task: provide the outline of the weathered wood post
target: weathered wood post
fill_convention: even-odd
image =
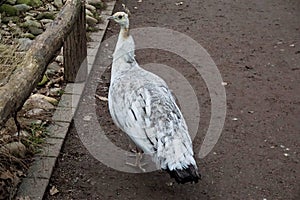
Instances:
[[[82,48],[77,48],[75,52],[77,52],[77,49],[81,49],[82,52],[80,52],[82,60],[84,60],[86,53],[85,22],[82,20],[85,20],[84,7],[82,9],[82,0],[66,0],[65,5],[51,24],[40,36],[36,38],[28,51],[27,51],[22,63],[16,67],[14,71],[10,76],[9,81],[4,85],[0,87],[0,128],[4,125],[7,120],[22,107],[24,103],[38,83],[46,70],[47,65],[52,61],[56,54],[61,48],[67,36],[73,29],[73,25],[76,24],[78,16],[82,16],[80,24],[85,28],[80,28],[81,34],[80,40],[84,47]],[[76,55],[69,58],[76,59],[80,58]]]
[[[70,82],[81,82],[86,80],[87,70],[87,49],[86,30],[86,26],[85,5],[85,1],[82,1],[79,15],[77,15],[77,19],[75,19],[75,23],[73,29],[70,33],[66,38],[63,48],[64,62],[64,77],[65,81]]]

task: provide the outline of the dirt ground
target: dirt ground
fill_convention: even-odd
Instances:
[[[254,1],[218,0],[205,1],[201,0],[184,1],[182,5],[175,5],[176,1],[168,0],[159,1],[143,0],[142,2],[128,1],[128,6],[132,14],[130,24],[132,28],[149,26],[164,27],[179,31],[189,36],[201,44],[209,53],[219,68],[224,81],[228,83],[226,87],[227,101],[227,114],[224,128],[221,137],[211,153],[203,159],[196,158],[203,179],[197,184],[178,185],[172,181],[167,173],[160,171],[138,174],[121,172],[108,167],[90,155],[79,139],[76,129],[73,124],[70,130],[53,174],[49,187],[55,186],[60,192],[51,197],[48,191],[45,199],[262,199],[273,200],[278,199],[293,200],[300,199],[300,125],[299,121],[300,113],[300,2],[296,0],[283,1],[277,0]],[[170,53],[147,49],[136,51],[138,61],[142,64],[153,62],[162,63],[173,67],[186,77],[194,88],[200,103],[201,117],[198,134],[193,142],[195,151],[198,152],[208,126],[211,106],[208,92],[204,82],[185,61]],[[118,145],[128,149],[127,141],[113,123],[108,112],[107,102],[97,100],[96,105],[98,120],[111,140]],[[109,69],[99,78],[97,94],[101,96],[107,95],[109,83]],[[118,25],[111,23],[105,37],[107,38],[118,33]],[[79,109],[78,116],[84,116],[86,112]],[[118,2],[115,11],[121,10],[120,2]],[[87,88],[86,96],[92,95]]]

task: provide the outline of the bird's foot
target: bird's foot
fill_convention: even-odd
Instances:
[[[126,164],[131,166],[139,168],[141,171],[146,172],[146,171],[147,170],[142,167],[148,164],[146,163],[141,163],[142,157],[142,153],[140,152],[138,152],[135,154],[128,155],[131,157],[134,156],[136,157],[136,159],[135,163],[126,162]]]
[[[142,172],[146,172],[146,169],[142,167],[144,166],[148,163],[133,163],[125,162],[127,163],[125,164],[130,166],[139,168]]]

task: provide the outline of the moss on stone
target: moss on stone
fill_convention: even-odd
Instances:
[[[18,9],[12,6],[7,4],[2,4],[4,5],[0,6],[0,12],[2,12],[6,14],[8,16],[17,16],[19,13]]]
[[[42,1],[40,0],[17,0],[17,4],[24,4],[34,7],[38,7],[42,5]]]

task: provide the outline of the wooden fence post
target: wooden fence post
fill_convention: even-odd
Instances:
[[[79,15],[78,15],[72,30],[65,40],[63,48],[64,64],[64,77],[65,81],[70,82],[82,82],[86,80],[87,72],[87,49],[86,28],[86,24],[85,1],[82,1]]]

